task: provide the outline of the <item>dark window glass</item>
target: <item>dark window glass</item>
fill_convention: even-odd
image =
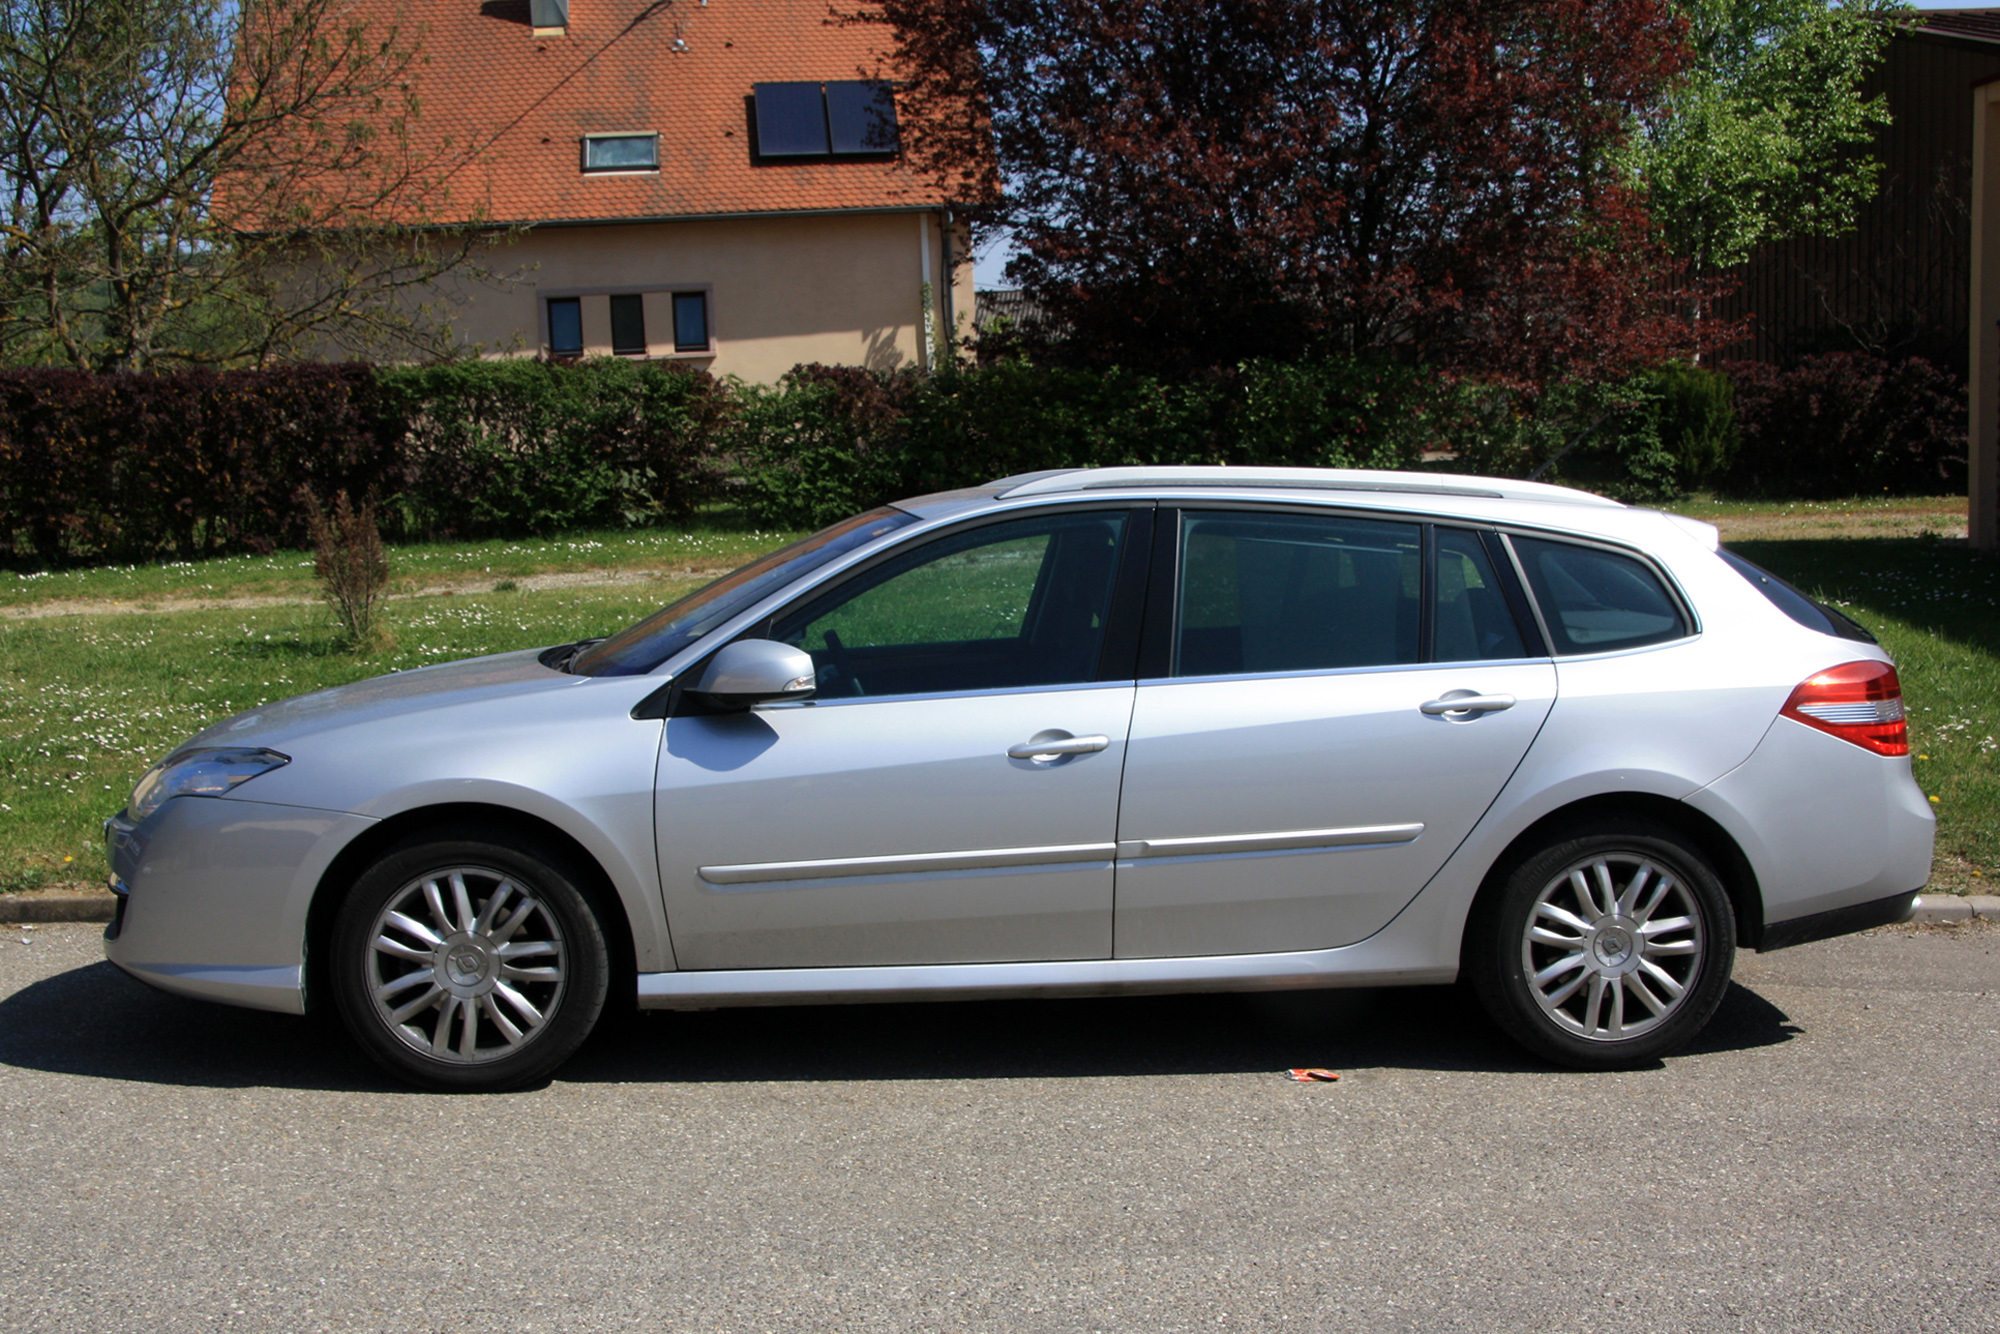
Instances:
[[[620,354],[644,354],[647,350],[642,297],[638,295],[614,295],[609,298],[613,352]]]
[[[570,668],[578,675],[633,675],[646,673],[756,602],[793,581],[886,534],[918,521],[907,512],[885,507],[845,520],[793,545],[778,550],[693,593],[580,655]]]
[[[657,136],[653,134],[642,135],[592,136],[584,140],[584,171],[622,171],[655,169],[658,165]]]
[[[818,82],[783,82],[753,84],[758,153],[764,157],[824,156],[830,151],[824,98]]]
[[[1681,638],[1689,632],[1683,616],[1657,575],[1640,560],[1598,549],[1536,539],[1513,538],[1513,543],[1559,654],[1583,654],[1630,648]]]
[[[675,346],[677,351],[700,351],[709,348],[709,341],[706,294],[701,292],[673,294],[673,311]]]
[[[1440,527],[1436,532],[1437,561],[1434,660],[1442,662],[1484,661],[1524,657],[1526,650],[1495,571],[1476,533]]]
[[[836,154],[893,154],[897,147],[897,126],[893,92],[890,83],[879,81],[836,81],[825,84],[826,113],[831,139],[831,151]]]
[[[1189,676],[1361,667],[1418,662],[1421,588],[1421,528],[1417,525],[1320,516],[1190,511],[1184,516],[1181,581],[1174,673]]]
[[[1872,633],[1836,609],[1811,598],[1793,586],[1727,549],[1719,549],[1718,554],[1782,612],[1799,624],[1821,633],[1868,643],[1877,642]]]
[[[550,299],[548,306],[551,352],[556,355],[579,355],[584,350],[579,298]]]
[[[896,695],[1086,683],[1095,679],[1127,515],[1122,511],[1048,515],[968,529],[921,545],[775,621],[770,637],[805,648],[819,669],[819,698]]]

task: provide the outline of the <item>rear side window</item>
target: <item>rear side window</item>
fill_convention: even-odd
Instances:
[[[1718,554],[1776,607],[1795,622],[1817,632],[1860,642],[1875,643],[1876,639],[1868,630],[1835,609],[1818,602],[1755,564],[1725,549],[1719,549]]]
[[[1640,560],[1605,550],[1559,542],[1516,537],[1511,539],[1559,654],[1570,655],[1606,652],[1668,642],[1691,633],[1685,617],[1657,574]]]
[[[1184,516],[1182,570],[1174,669],[1176,676],[1248,674],[1393,665],[1419,662],[1423,534],[1420,525],[1309,515],[1243,512],[1189,512]]]
[[[1463,530],[1440,528],[1436,530],[1435,661],[1455,662],[1515,659],[1526,656],[1526,648],[1508,606],[1497,575],[1477,535]]]

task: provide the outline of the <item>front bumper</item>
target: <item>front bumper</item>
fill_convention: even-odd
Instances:
[[[357,815],[235,799],[184,796],[172,799],[142,825],[115,817],[106,824],[107,853],[121,902],[105,938],[106,959],[143,982],[175,994],[288,1013],[303,1013],[306,921],[313,894],[336,853],[374,821]]]

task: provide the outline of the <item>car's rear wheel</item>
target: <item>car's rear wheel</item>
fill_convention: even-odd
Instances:
[[[1569,831],[1525,860],[1478,904],[1467,938],[1467,969],[1484,1006],[1499,1026],[1522,1045],[1560,1064],[1589,1069],[1626,1068],[1653,1060],[1685,1044],[1705,1027],[1728,987],[1735,949],[1734,920],[1728,895],[1701,851],[1677,831],[1650,821],[1608,821]]]
[[[331,944],[332,991],[346,1028],[372,1057],[404,1080],[438,1090],[481,1091],[515,1087],[550,1074],[587,1038],[605,1004],[610,968],[608,948],[596,915],[561,858],[534,845],[479,837],[443,836],[414,841],[391,851],[360,876],[337,914]]]

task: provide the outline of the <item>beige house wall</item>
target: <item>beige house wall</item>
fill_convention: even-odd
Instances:
[[[580,298],[586,355],[611,355],[610,294],[642,294],[650,358],[680,360],[752,382],[770,383],[799,363],[818,362],[886,370],[930,366],[944,337],[942,287],[945,249],[938,210],[781,216],[585,226],[550,225],[531,228],[489,259],[495,270],[517,274],[513,282],[458,292],[455,324],[462,339],[488,356],[537,355],[547,350],[546,300],[574,295]],[[671,292],[708,292],[711,350],[681,354],[673,349]],[[962,234],[953,239],[954,282],[950,306],[961,336],[971,330],[974,304],[972,259]]]

